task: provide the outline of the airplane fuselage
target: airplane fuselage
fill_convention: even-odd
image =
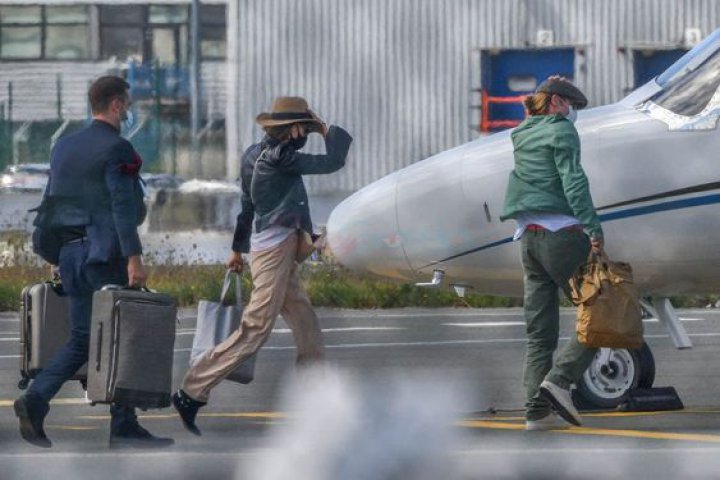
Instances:
[[[516,226],[514,221],[499,222],[509,173],[514,166],[510,132],[501,132],[441,153],[385,177],[354,194],[333,212],[328,225],[329,245],[342,264],[353,269],[404,282],[428,281],[435,269],[445,272],[445,283],[471,286],[478,293],[517,296],[522,295],[522,273],[518,245],[511,240]],[[594,203],[602,221],[609,257],[631,262],[639,288],[646,294],[709,293],[720,288],[720,213],[720,138],[717,128],[670,132],[667,124],[624,102],[582,112],[576,125],[581,138],[582,164],[589,179]]]

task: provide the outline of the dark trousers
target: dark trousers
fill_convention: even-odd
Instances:
[[[90,333],[90,323],[92,308],[92,296],[95,291],[108,284],[127,285],[127,260],[123,258],[111,263],[90,265],[86,264],[89,247],[86,241],[77,241],[63,246],[60,253],[59,266],[63,287],[69,299],[69,311],[72,324],[71,338],[55,355],[48,364],[36,377],[29,388],[28,395],[41,399],[48,403],[57,393],[65,382],[71,378],[88,360]],[[134,424],[137,420],[134,408],[113,404],[110,409],[111,415],[111,431],[116,432]]]
[[[526,415],[528,420],[537,420],[550,413],[550,404],[538,396],[539,386],[544,379],[566,389],[577,382],[592,361],[596,351],[579,343],[575,332],[553,362],[553,354],[558,346],[559,332],[559,289],[568,294],[568,280],[586,260],[590,250],[590,240],[581,230],[564,229],[557,232],[542,230],[524,232],[522,239],[522,260],[524,272],[524,309],[528,341],[526,353],[524,379],[527,394]]]

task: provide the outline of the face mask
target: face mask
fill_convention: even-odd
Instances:
[[[121,116],[122,126],[125,131],[129,131],[134,125],[135,121],[133,112],[129,110],[124,110],[122,115]]]
[[[567,115],[564,116],[574,124],[577,118],[577,111],[573,106],[569,106]]]
[[[295,138],[294,139],[290,139],[290,144],[295,150],[299,150],[303,148],[307,142],[308,139],[306,135],[301,137]]]

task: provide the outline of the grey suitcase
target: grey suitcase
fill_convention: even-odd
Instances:
[[[17,386],[24,390],[56,353],[70,338],[71,328],[68,301],[62,289],[62,285],[49,281],[25,287],[22,292],[22,300],[20,316],[20,367],[21,379]],[[87,371],[86,364],[71,378],[82,381],[84,387]]]
[[[172,297],[147,290],[126,289],[114,286],[107,286],[93,294],[90,346],[88,366],[88,399],[93,403],[116,403],[144,409],[168,407],[171,402],[173,359],[177,317],[177,305]]]

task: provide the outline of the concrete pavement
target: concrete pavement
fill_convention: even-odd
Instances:
[[[660,324],[651,320],[646,323],[647,340],[656,358],[656,386],[675,385],[687,408],[683,411],[645,414],[604,413],[583,415],[584,427],[561,432],[528,433],[523,430],[521,374],[525,341],[521,310],[408,309],[387,311],[320,310],[330,363],[340,368],[350,378],[313,401],[327,406],[308,420],[302,418],[302,401],[295,412],[283,390],[289,378],[294,377],[292,335],[281,320],[259,356],[255,381],[246,387],[226,382],[217,388],[198,422],[205,435],[199,438],[185,432],[171,409],[141,413],[141,423],[155,433],[175,437],[177,444],[168,450],[149,452],[107,450],[108,418],[107,406],[87,406],[77,382],[66,384],[46,421],[47,431],[55,446],[49,451],[35,449],[21,441],[10,404],[18,394],[17,319],[14,313],[0,315],[0,478],[95,478],[100,471],[104,478],[263,478],[256,473],[268,455],[287,450],[289,444],[310,444],[318,455],[335,456],[332,478],[425,478],[411,467],[427,459],[427,447],[445,455],[433,465],[444,465],[446,478],[607,478],[630,475],[637,478],[714,478],[720,460],[720,310],[686,310],[679,313],[696,347],[685,351],[676,350]],[[324,448],[323,437],[350,442],[336,430],[352,431],[364,447],[379,445],[393,458],[404,457],[403,476],[360,476],[350,460],[363,458],[357,447]],[[179,383],[187,364],[195,319],[193,311],[183,311],[176,344],[175,381]],[[345,417],[359,418],[362,425],[322,432],[297,430],[303,425],[342,424]],[[367,451],[364,472],[372,472],[379,452]],[[572,332],[573,311],[564,311],[562,332]],[[443,442],[428,444],[422,432],[436,432]],[[446,387],[458,391],[455,397],[441,395]],[[303,478],[302,467],[295,468],[296,478]],[[289,395],[302,398],[302,387]],[[432,423],[439,418],[447,431]],[[290,454],[279,457],[292,464]]]

